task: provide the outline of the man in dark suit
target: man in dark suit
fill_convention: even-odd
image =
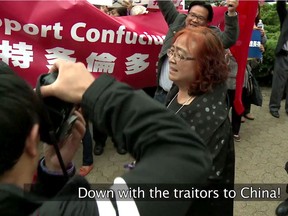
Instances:
[[[279,37],[278,42],[275,53],[276,56],[275,61],[273,76],[272,89],[269,106],[270,112],[273,117],[278,118],[280,117],[279,110],[281,101],[288,78],[288,19],[286,5],[286,1],[277,0],[277,10],[280,21],[280,25],[281,33]],[[286,90],[286,100],[285,107],[286,113],[288,116],[288,100],[287,87]]]

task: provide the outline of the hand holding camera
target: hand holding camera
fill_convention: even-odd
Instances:
[[[83,64],[79,63],[77,64],[62,61],[55,65],[54,65],[48,74],[42,74],[38,80],[36,91],[42,99],[45,111],[42,126],[41,140],[49,144],[53,144],[55,146],[45,146],[45,155],[46,167],[51,171],[63,171],[64,175],[67,175],[66,170],[80,144],[85,132],[85,122],[82,115],[79,112],[75,111],[75,102],[80,102],[85,91],[92,82],[93,82],[94,78],[86,80],[91,80],[91,82],[86,88],[84,87],[79,101],[72,98],[75,96],[68,87],[72,87],[71,83],[75,82],[76,84],[80,76],[79,72],[86,72],[87,78],[91,78],[92,75],[87,71]],[[79,91],[79,85],[76,85],[76,89],[71,88],[75,91]],[[71,96],[72,97],[71,103],[67,102]],[[74,68],[76,64],[79,67]],[[63,98],[59,97],[60,94]]]
[[[54,64],[49,72],[58,71],[58,76],[55,82],[50,85],[44,86],[41,87],[41,93],[44,97],[49,96],[54,96],[64,101],[76,104],[80,103],[83,95],[86,90],[94,81],[94,77],[89,73],[84,64],[80,63],[76,63],[60,60]]]
[[[53,142],[57,142],[57,143],[61,142],[71,133],[72,127],[75,122],[77,118],[77,116],[73,114],[75,105],[71,103],[66,102],[56,97],[50,96],[46,97],[42,98],[44,104],[45,110],[46,110],[48,115],[47,118],[47,124],[49,124],[51,128],[55,135],[55,138],[52,137],[51,140],[44,140],[44,141],[52,144]],[[45,86],[53,84],[57,79],[58,75],[57,71],[50,73],[41,75],[38,82],[39,82],[37,86]],[[55,139],[57,140],[52,140]]]

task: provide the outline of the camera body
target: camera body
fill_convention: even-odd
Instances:
[[[75,106],[74,104],[63,101],[55,97],[42,97],[44,109],[46,113],[44,123],[45,124],[42,128],[42,137],[40,131],[41,140],[49,144],[57,143],[61,141],[66,137],[71,134],[71,130],[74,124],[77,119],[77,116],[73,114]],[[38,96],[40,91],[40,87],[43,86],[52,84],[57,78],[59,72],[51,72],[53,73],[43,74],[39,77],[37,85],[38,91]]]

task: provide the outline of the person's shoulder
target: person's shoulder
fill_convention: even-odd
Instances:
[[[207,97],[213,97],[214,99],[217,98],[217,100],[222,100],[224,99],[225,101],[227,90],[227,86],[226,82],[221,83],[217,84],[213,87],[213,90],[208,93]]]
[[[177,16],[176,20],[181,20],[182,23],[186,18],[187,16],[187,14],[181,13],[179,12]]]
[[[187,16],[187,13],[186,13],[182,11],[183,12],[177,11],[179,12],[179,16],[185,18],[186,20]]]

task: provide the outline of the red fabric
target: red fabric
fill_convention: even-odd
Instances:
[[[239,16],[240,35],[235,45],[231,49],[231,51],[235,57],[238,64],[238,71],[236,79],[236,88],[234,104],[235,105],[235,109],[238,114],[242,114],[244,112],[244,108],[242,102],[242,91],[244,79],[246,65],[247,61],[249,45],[251,37],[257,10],[258,6],[258,1],[240,1],[239,5],[237,9]]]
[[[238,70],[236,80],[236,87],[235,98],[234,103],[236,112],[239,114],[243,114],[244,108],[242,102],[242,89],[244,81],[245,71],[247,60],[250,40],[252,35],[253,28],[258,6],[258,1],[240,1],[237,10],[239,18],[239,24],[240,32],[239,37],[235,45],[231,47],[231,51],[236,60],[238,64]],[[213,7],[214,12],[214,16],[213,20],[211,24],[215,25],[220,27],[220,29],[224,30],[224,18],[223,13],[227,11],[227,7]]]

